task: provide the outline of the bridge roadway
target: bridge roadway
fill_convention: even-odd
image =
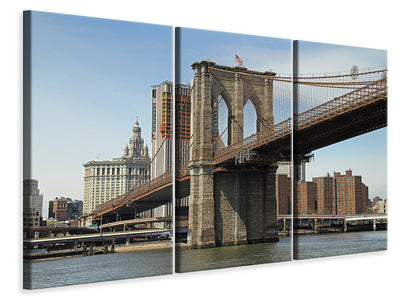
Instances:
[[[281,156],[290,157],[291,136],[294,132],[294,153],[304,155],[314,150],[387,126],[387,82],[385,78],[371,83],[354,91],[325,103],[305,112],[295,116],[294,127],[291,119],[278,123],[270,130],[266,130],[253,135],[240,142],[230,145],[214,153],[214,157],[216,166],[230,166],[235,165],[237,157],[249,150],[255,150],[260,155],[268,155],[275,160]],[[137,187],[125,194],[98,206],[93,213],[82,217],[83,220],[100,221],[100,216],[103,215],[103,221],[108,222],[115,220],[120,216],[126,219],[132,219],[136,213],[151,209],[171,201],[173,188],[173,172],[168,172],[158,178]],[[187,166],[182,166],[176,170],[176,197],[179,198],[190,195],[190,176]],[[216,168],[217,171],[223,171],[223,168]]]
[[[126,220],[122,221],[112,222],[100,225],[98,229],[106,229],[104,228],[114,229],[114,232],[117,227],[122,227],[124,232],[129,226],[131,226],[144,224],[147,225],[153,223],[173,222],[172,221],[172,217],[159,217],[155,218],[151,218],[135,219]]]

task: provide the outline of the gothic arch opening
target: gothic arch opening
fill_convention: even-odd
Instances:
[[[231,126],[230,122],[231,116],[231,110],[222,96],[223,95],[219,95],[213,106],[213,139],[215,147],[215,151],[231,144],[231,136],[230,138],[231,130]]]
[[[246,138],[258,132],[257,127],[258,129],[257,122],[257,112],[255,107],[252,101],[248,100],[247,101],[243,108],[243,138]]]

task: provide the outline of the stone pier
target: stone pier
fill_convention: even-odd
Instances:
[[[217,65],[213,62],[204,61],[191,64],[194,71],[193,90],[193,97],[191,101],[191,127],[192,141],[188,166],[190,173],[190,186],[188,228],[188,248],[202,248],[220,246],[238,245],[248,243],[278,241],[276,210],[275,187],[276,162],[262,162],[258,165],[248,166],[240,166],[230,163],[226,165],[216,165],[214,158],[214,151],[221,138],[216,131],[218,119],[213,109],[217,109],[219,95],[223,97],[228,109],[228,146],[235,143],[240,143],[243,139],[244,104],[251,100],[257,112],[257,131],[266,130],[274,126],[273,115],[272,81],[268,78],[276,74],[272,72],[263,72],[251,71],[241,67],[229,67]]]

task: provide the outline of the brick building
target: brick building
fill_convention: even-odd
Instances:
[[[336,186],[336,215],[347,215],[362,214],[367,212],[369,207],[368,187],[363,183],[361,181],[361,176],[353,176],[351,170],[347,170],[344,176],[339,173],[340,172],[335,172],[334,175]]]
[[[301,181],[295,180],[293,183],[293,198],[294,215],[312,214],[317,212],[317,208],[316,206],[317,202],[317,184],[313,182]]]
[[[79,200],[73,200],[69,198],[63,197],[57,198],[55,200],[49,201],[49,205],[48,218],[53,218],[59,221],[63,221],[72,220],[77,218],[82,215],[83,207],[83,202]]]
[[[322,215],[327,215],[336,214],[336,197],[335,178],[330,176],[329,173],[324,177],[313,178],[313,182],[317,184],[317,214]]]
[[[62,198],[57,198],[53,201],[49,201],[49,212],[48,216],[49,218],[53,218],[59,221],[64,221],[68,220],[68,199],[64,197],[60,197]]]
[[[286,175],[282,174],[277,174],[276,177],[276,191],[277,209],[277,213],[278,215],[282,215],[291,214],[291,192],[292,188],[291,187],[292,183],[291,182],[291,178]]]
[[[368,212],[370,205],[368,193],[368,188],[362,181],[362,176],[353,176],[353,175],[351,170],[347,170],[343,176],[340,172],[335,172],[333,177],[328,174],[324,177],[314,177],[313,181],[317,186],[317,199],[316,204],[317,210],[317,214],[324,215],[348,215],[363,214]]]

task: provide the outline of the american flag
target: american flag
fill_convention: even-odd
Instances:
[[[238,64],[239,62],[239,65],[243,65],[243,62],[237,54],[235,54],[235,60]]]

